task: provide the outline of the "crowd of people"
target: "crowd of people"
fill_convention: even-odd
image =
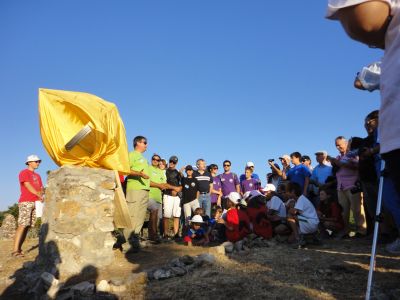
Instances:
[[[366,138],[353,137],[349,139],[339,135],[334,141],[339,154],[331,157],[325,150],[315,151],[315,158],[317,165],[313,168],[311,158],[296,151],[279,157],[280,164],[271,159],[266,162],[272,170],[266,177],[267,183],[263,188],[259,175],[255,173],[254,163],[250,161],[246,163],[244,173],[239,176],[231,171],[231,160],[222,161],[223,172],[219,172],[218,165],[213,163],[208,165],[204,159],[198,159],[194,165],[187,165],[178,169],[178,156],[171,156],[167,162],[158,154],[152,154],[150,166],[143,155],[147,148],[147,140],[143,135],[134,138],[134,151],[130,152],[131,174],[125,179],[126,187],[126,197],[131,218],[135,225],[132,230],[124,230],[125,239],[131,246],[130,251],[139,251],[141,232],[145,220],[146,210],[150,213],[148,225],[149,239],[155,243],[173,239],[183,241],[189,245],[228,241],[239,244],[248,234],[253,233],[267,239],[276,236],[280,239],[299,245],[303,245],[307,236],[312,237],[315,242],[323,238],[333,238],[337,239],[370,237],[373,231],[378,193],[381,161],[376,133],[378,127],[379,111],[373,111],[365,117],[365,127],[367,134]],[[380,240],[389,244],[385,247],[389,252],[400,253],[400,241],[397,237],[400,224],[400,200],[391,181],[387,178],[383,190],[384,210],[379,219],[384,221],[380,227]],[[115,248],[122,248],[121,242],[117,242]],[[354,220],[354,227],[350,224],[351,214]],[[170,231],[171,220],[173,227]]]
[[[376,134],[379,122],[379,111],[374,111],[366,116],[364,125],[368,135],[364,138],[353,137],[348,140],[340,135],[334,141],[339,155],[331,156],[324,150],[315,151],[316,164],[313,168],[311,158],[296,151],[279,157],[278,164],[273,158],[266,161],[271,170],[266,176],[266,185],[262,186],[259,175],[255,173],[254,162],[246,162],[244,173],[239,176],[231,171],[232,162],[228,159],[222,162],[223,171],[219,172],[218,165],[213,163],[208,165],[204,159],[198,159],[194,165],[186,165],[178,169],[178,157],[174,155],[167,161],[158,154],[152,154],[150,165],[143,154],[147,149],[147,139],[143,136],[136,136],[133,141],[134,149],[129,155],[131,173],[125,178],[120,178],[125,189],[127,207],[133,226],[122,230],[123,234],[118,236],[114,248],[134,252],[139,251],[144,223],[148,228],[148,239],[155,243],[174,240],[191,245],[206,245],[210,243],[233,242],[239,251],[243,246],[243,240],[250,232],[267,240],[275,236],[280,240],[302,247],[307,239],[318,242],[325,238],[361,238],[371,236],[377,217],[381,223],[379,235],[381,242],[387,243],[386,250],[392,253],[400,254],[400,240],[397,235],[400,224],[400,198],[395,188],[395,184],[389,177],[385,178],[382,188],[383,209],[381,216],[376,216],[381,160]],[[21,189],[18,224],[12,256],[23,256],[22,247],[28,228],[35,224],[35,202],[43,200],[43,185],[40,177],[35,171],[42,161],[35,155],[30,155],[26,160],[27,168],[20,173],[19,178]],[[351,213],[355,221],[352,228],[350,220]],[[127,241],[129,246],[123,246]]]

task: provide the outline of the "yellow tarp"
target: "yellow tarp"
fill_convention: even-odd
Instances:
[[[127,146],[125,129],[115,104],[106,101],[94,95],[86,93],[44,89],[39,89],[39,105],[40,127],[41,135],[43,143],[48,153],[57,165],[61,166],[68,164],[102,168],[116,170],[125,174],[129,173],[129,169],[128,146]],[[87,135],[68,151],[64,146],[83,129],[87,124],[90,128],[91,132]]]

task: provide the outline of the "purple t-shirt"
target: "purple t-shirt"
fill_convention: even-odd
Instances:
[[[213,184],[213,189],[218,191],[219,190],[221,189],[221,181],[219,176],[216,176],[212,178]],[[217,203],[218,197],[218,195],[213,193],[211,193],[211,203]]]
[[[236,174],[234,173],[222,173],[224,174],[220,174],[219,177],[221,181],[221,185],[222,191],[224,197],[228,196],[230,192],[236,192],[236,185],[240,185],[239,180]]]
[[[337,189],[340,190],[347,190],[355,186],[355,182],[357,181],[358,177],[358,170],[349,169],[349,168],[342,167],[336,172],[337,184]],[[357,162],[358,164],[358,157],[354,158],[355,157],[350,157],[346,154],[342,155],[337,156],[337,159],[341,161],[342,163]]]
[[[241,182],[241,189],[242,193],[244,193],[248,191],[257,190],[258,190],[259,186],[259,181],[253,178],[249,178],[251,179],[246,179]]]

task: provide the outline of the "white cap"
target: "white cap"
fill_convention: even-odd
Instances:
[[[26,164],[30,162],[37,161],[41,161],[41,160],[37,155],[31,154],[33,155],[29,155],[26,160]]]
[[[195,223],[203,223],[203,218],[199,215],[194,215],[191,220],[190,222]]]
[[[246,163],[246,167],[254,167],[254,163],[251,161],[250,161]]]
[[[283,159],[287,161],[288,162],[290,162],[290,156],[287,154],[285,154],[280,157],[279,158],[279,159]]]
[[[258,190],[251,190],[253,191],[248,191],[243,195],[243,199],[247,201],[248,200],[253,199],[251,198],[256,197],[262,195]]]
[[[266,186],[262,189],[264,192],[271,191],[276,191],[276,189],[275,185],[271,184],[266,184]]]
[[[239,193],[235,192],[231,192],[228,196],[228,199],[234,203],[236,204],[240,204],[239,203],[241,199],[241,197]]]
[[[316,151],[315,154],[315,155],[322,154],[325,156],[329,155],[328,154],[326,150],[318,150],[320,151]]]
[[[240,205],[245,206],[247,206],[247,203],[245,199],[243,199],[240,201]]]

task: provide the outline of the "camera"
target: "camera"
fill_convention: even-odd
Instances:
[[[269,161],[270,163],[275,161],[273,160],[275,159],[268,159],[268,163]]]
[[[355,186],[350,189],[351,194],[354,194],[362,192],[361,182],[357,180],[355,183]]]

